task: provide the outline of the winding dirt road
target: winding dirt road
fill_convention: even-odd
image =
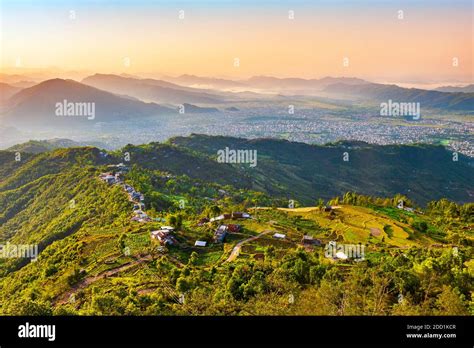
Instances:
[[[91,276],[85,278],[75,285],[68,291],[60,295],[56,301],[57,304],[63,304],[69,301],[71,296],[79,290],[84,288],[95,282],[104,278],[109,277],[134,267],[146,261],[152,260],[152,255],[147,255],[136,260],[122,265],[116,268],[111,269],[103,272],[95,276]]]
[[[257,239],[273,231],[268,230],[266,231],[265,231],[256,236],[251,237],[242,241],[238,242],[233,249],[230,255],[224,263],[233,261],[237,258],[240,253],[240,252],[242,245],[246,243]]]

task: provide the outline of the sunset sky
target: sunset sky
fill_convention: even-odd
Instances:
[[[369,79],[393,81],[457,81],[468,82],[473,80],[473,9],[471,0],[421,1],[259,1],[257,6],[250,1],[25,1],[0,0],[1,22],[1,46],[0,63],[3,71],[12,73],[17,63],[23,68],[59,68],[67,70],[119,73],[137,73],[150,72],[173,75],[188,74],[240,78],[256,75],[290,76],[310,78],[328,76],[355,76]],[[349,61],[349,67],[342,66],[345,56]],[[453,66],[453,58],[458,58],[459,66]],[[290,10],[294,11],[294,19],[288,19]],[[239,67],[233,66],[236,58],[241,62]],[[184,10],[184,19],[179,18],[180,10]],[[399,10],[403,11],[403,19],[398,18]]]

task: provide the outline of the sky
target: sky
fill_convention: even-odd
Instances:
[[[429,83],[439,81],[472,82],[474,69],[473,18],[473,0],[393,1],[382,0],[374,1],[339,0],[325,1],[257,1],[212,1],[89,1],[0,0],[0,69],[9,73],[36,68],[57,68],[65,70],[136,74],[148,72],[170,75],[192,74],[202,76],[245,78],[256,75],[313,78],[328,76],[351,76],[379,80]]]

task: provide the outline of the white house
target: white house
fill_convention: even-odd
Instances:
[[[197,240],[195,243],[195,246],[204,247],[206,246],[207,242],[205,241],[201,241]]]
[[[219,215],[221,216],[214,217],[210,219],[210,223],[211,222],[222,220],[224,219],[224,215]]]
[[[348,257],[344,252],[340,251],[336,253],[336,258],[345,260],[345,259],[349,258]]]

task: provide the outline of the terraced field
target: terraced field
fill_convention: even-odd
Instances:
[[[337,238],[347,243],[365,243],[379,244],[383,242],[388,245],[399,247],[407,247],[420,244],[427,245],[433,242],[427,237],[417,234],[409,224],[396,221],[388,217],[369,208],[356,206],[342,205],[333,210],[333,214],[321,211],[316,207],[294,208],[295,209],[283,208],[278,209],[286,212],[291,216],[301,216],[305,219],[312,220],[318,223],[321,227],[328,228],[336,234]],[[416,240],[412,237],[416,235]]]

